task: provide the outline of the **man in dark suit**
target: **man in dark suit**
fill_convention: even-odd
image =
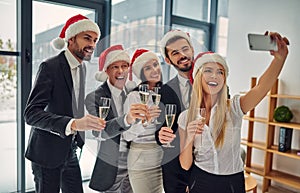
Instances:
[[[132,105],[128,114],[123,114],[123,107],[126,92],[125,85],[127,78],[130,58],[121,45],[113,45],[102,52],[99,58],[99,68],[101,72],[97,72],[96,79],[104,83],[101,85],[94,91],[88,94],[85,101],[86,107],[90,114],[98,116],[99,114],[100,98],[102,97],[111,98],[111,104],[107,119],[106,128],[101,133],[97,132],[93,132],[96,136],[100,134],[106,141],[100,141],[100,146],[91,178],[89,187],[100,192],[119,193],[132,193],[132,191],[128,176],[127,167],[127,163],[128,145],[122,136],[122,132],[130,128],[130,124],[134,123],[136,119],[143,119],[145,114],[148,113],[147,106],[143,104],[134,104]]]
[[[179,74],[162,86],[161,93],[161,102],[164,104],[176,104],[177,108],[176,115],[172,128],[163,127],[155,133],[158,144],[162,145],[171,142],[174,147],[163,147],[164,153],[162,164],[163,179],[164,191],[167,193],[181,193],[186,192],[188,183],[189,173],[182,168],[179,161],[180,145],[180,141],[177,120],[180,113],[189,107],[189,101],[192,88],[189,80],[189,76],[192,71],[193,65],[194,50],[192,46],[189,34],[179,30],[172,30],[165,34],[161,41],[161,52],[167,64],[172,65],[178,72]]]
[[[59,193],[61,188],[63,193],[83,193],[81,172],[78,159],[76,153],[77,146],[81,148],[84,144],[84,130],[91,130],[101,131],[105,126],[105,121],[95,116],[89,115],[84,116],[85,65],[83,61],[89,61],[100,36],[100,30],[97,24],[82,15],[77,15],[72,17],[67,21],[58,38],[52,44],[58,49],[62,49],[67,41],[67,49],[59,54],[41,63],[36,78],[35,83],[30,94],[24,114],[26,123],[32,126],[25,157],[31,161],[35,184],[36,192],[41,193]]]

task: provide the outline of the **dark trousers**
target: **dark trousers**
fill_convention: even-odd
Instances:
[[[190,193],[241,193],[245,193],[244,177],[244,173],[242,172],[230,175],[219,175],[211,174],[201,169],[194,165],[191,167],[193,167],[191,173],[190,189]]]
[[[167,163],[163,165],[162,166],[163,181],[163,185],[165,193],[185,193],[187,188],[190,176],[190,173],[182,168],[180,164],[179,158],[178,156],[174,158],[174,159]]]
[[[70,147],[70,152],[64,164],[56,168],[46,168],[32,162],[32,168],[34,177],[36,192],[39,193],[59,193],[61,187],[62,193],[83,193],[82,181],[81,172],[78,159],[76,153],[76,144],[73,144],[71,148]]]

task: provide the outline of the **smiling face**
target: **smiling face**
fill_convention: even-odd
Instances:
[[[172,43],[166,46],[166,51],[167,56],[165,59],[167,63],[172,64],[173,64],[176,69],[183,72],[187,72],[191,70],[194,52],[193,48],[190,45],[186,39],[182,38],[181,38]]]
[[[211,95],[215,95],[219,93],[222,89],[224,87],[225,81],[225,71],[223,66],[217,63],[211,62],[204,64],[202,70],[203,75],[202,78],[202,84],[204,93]]]
[[[68,47],[71,52],[76,58],[80,63],[84,60],[88,61],[90,60],[96,46],[96,43],[98,39],[98,37],[97,33],[90,31],[84,31],[86,32],[82,32],[73,37],[68,40]]]
[[[108,78],[111,84],[117,88],[122,89],[123,89],[124,86],[126,82],[128,76],[128,72],[129,64],[125,61],[117,61],[111,64],[107,67],[106,72],[108,76]]]
[[[154,84],[160,81],[161,81],[161,68],[157,60],[155,59],[151,59],[143,65],[142,72],[144,74],[144,78],[147,80],[150,85],[156,85]]]

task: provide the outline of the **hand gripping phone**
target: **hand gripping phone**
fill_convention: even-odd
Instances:
[[[273,50],[276,51],[278,50],[276,41],[271,39],[272,38],[268,35],[254,34],[248,34],[248,38],[249,46],[250,50],[267,51]]]

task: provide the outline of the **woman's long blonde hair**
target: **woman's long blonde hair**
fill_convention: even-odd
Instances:
[[[229,103],[227,92],[226,77],[225,78],[224,84],[222,90],[218,93],[217,108],[217,109],[214,115],[213,122],[213,131],[212,135],[214,140],[215,140],[215,146],[216,148],[220,148],[223,146],[225,134],[226,120],[226,111],[230,109],[229,107],[228,109]],[[193,90],[187,116],[187,122],[186,126],[192,121],[196,120],[197,107],[201,107],[201,106],[205,105],[203,98],[204,98],[203,93],[202,81],[203,73],[203,65],[198,71],[195,76],[193,86]],[[204,107],[207,108],[212,108],[210,107]]]

